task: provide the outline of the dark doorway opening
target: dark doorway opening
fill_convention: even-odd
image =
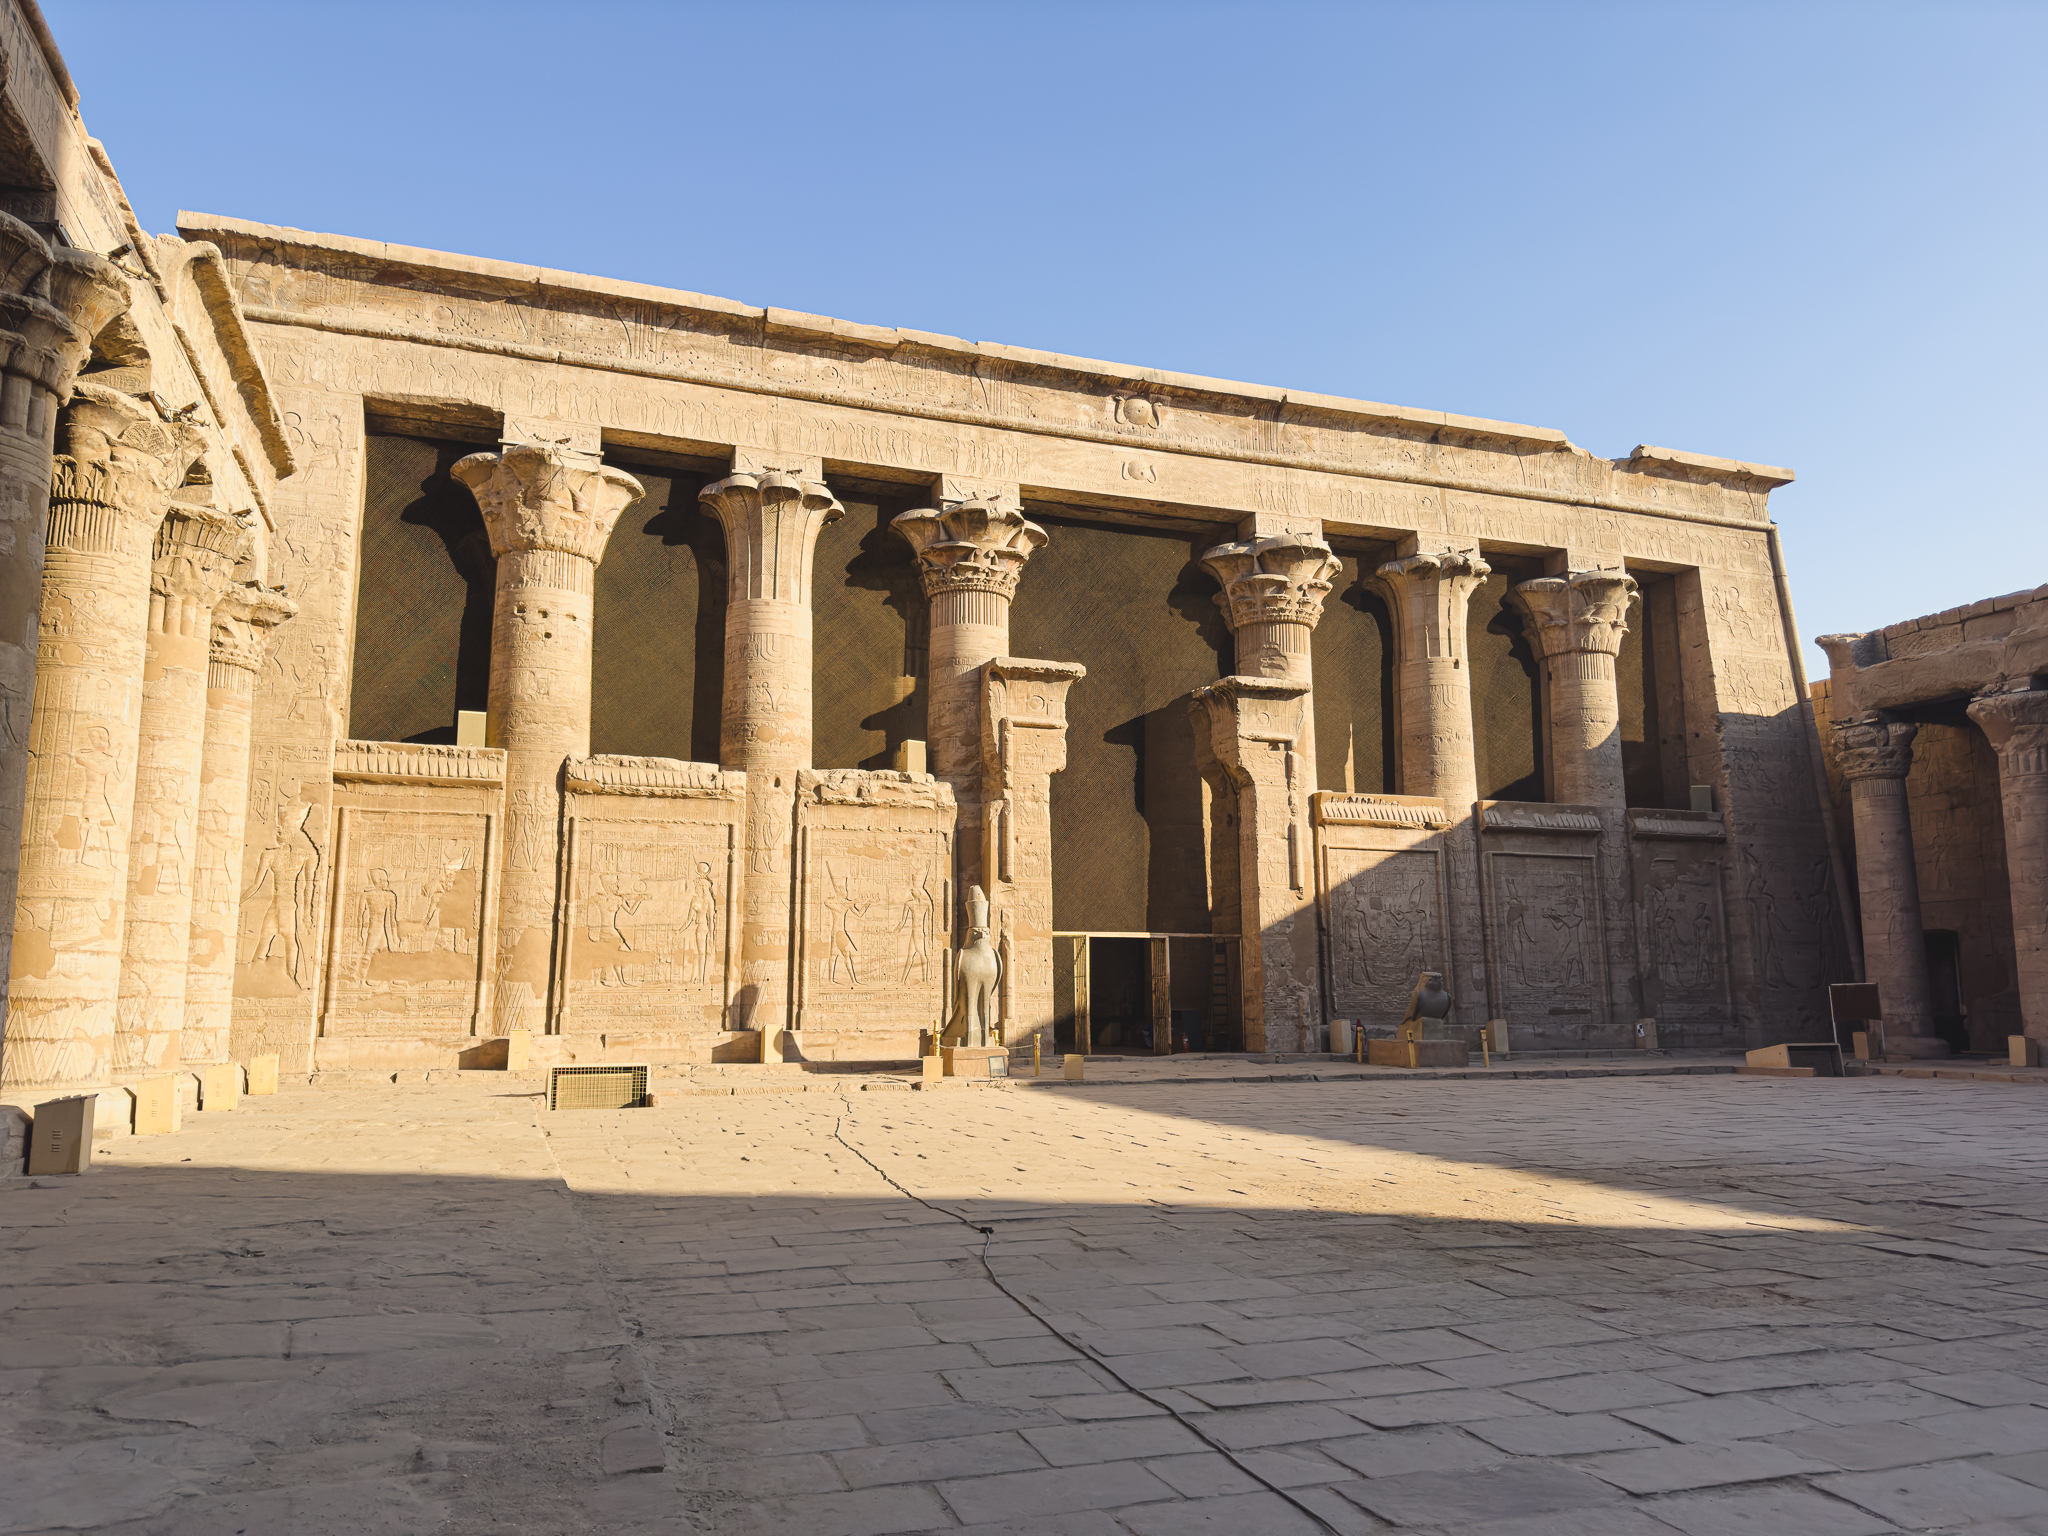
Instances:
[[[1936,1032],[1956,1054],[1962,1054],[1970,1050],[1968,1022],[1962,997],[1960,966],[1960,942],[1958,932],[1934,929],[1923,934],[1931,1009]]]

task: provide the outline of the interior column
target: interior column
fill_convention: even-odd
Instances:
[[[1946,1056],[1950,1049],[1934,1032],[1906,779],[1910,770],[1916,726],[1875,713],[1837,726],[1837,764],[1850,783],[1867,979],[1879,986],[1886,1054],[1922,1058]]]
[[[155,536],[148,607],[136,772],[136,799],[129,840],[126,907],[113,1067],[118,1078],[172,1070],[180,1064],[195,878],[212,615],[250,538],[246,522],[227,512],[174,500]]]
[[[1289,532],[1241,540],[1211,548],[1201,559],[1223,587],[1216,600],[1235,639],[1235,675],[1289,682],[1307,690],[1313,686],[1311,637],[1340,564],[1327,544],[1316,534]],[[1300,734],[1294,745],[1306,792],[1315,789],[1316,755],[1312,706],[1300,710]]]
[[[794,802],[797,770],[813,765],[813,578],[816,541],[824,526],[844,513],[823,481],[820,459],[736,448],[732,476],[705,487],[699,498],[724,529],[728,571],[720,763],[747,773],[747,852],[741,946],[741,978],[731,1028],[761,1030],[762,1060],[781,1060],[781,1033],[789,1026]]]
[[[2048,689],[2034,687],[1978,697],[1968,709],[1998,754],[2005,843],[2017,972],[2024,1033],[2033,1039],[2048,1039]]]
[[[1530,635],[1543,661],[1548,688],[1549,752],[1556,803],[1619,808],[1626,805],[1616,661],[1637,583],[1619,569],[1596,569],[1537,579],[1515,586],[1509,597],[1530,622]]]
[[[507,444],[500,454],[473,454],[452,465],[450,474],[473,490],[497,561],[487,725],[488,744],[506,750],[506,845],[498,908],[498,952],[490,1003],[500,1033],[519,1027],[539,1033],[552,1026],[547,1004],[556,913],[561,771],[564,759],[589,755],[594,574],[619,515],[643,494],[638,480],[564,444]]]

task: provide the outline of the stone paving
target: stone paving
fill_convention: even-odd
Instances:
[[[1071,1536],[1402,1531],[1462,1536],[1842,1536],[1897,1531],[2048,1533],[2048,1216],[2035,1095],[2006,1085],[1914,1080],[1656,1076],[1529,1081],[1108,1084],[1077,1092],[957,1087],[684,1098],[660,1109],[548,1115],[503,1073],[445,1084],[288,1092],[167,1137],[118,1142],[88,1177],[0,1183],[10,1248],[0,1349],[4,1533],[579,1532],[830,1536],[935,1531]]]

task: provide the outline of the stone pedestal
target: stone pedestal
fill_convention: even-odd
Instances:
[[[487,734],[489,745],[506,750],[506,848],[497,924],[498,956],[485,1008],[493,1010],[499,1033],[546,1018],[556,910],[560,775],[565,759],[589,755],[594,570],[621,513],[643,493],[640,482],[586,454],[551,444],[508,444],[500,454],[474,454],[455,463],[450,472],[476,494],[497,562]]]
[[[0,734],[0,912],[13,912],[22,840],[24,797],[30,757],[28,714],[35,689],[38,621],[52,478],[52,445],[59,407],[69,398],[75,372],[86,359],[92,336],[129,305],[127,284],[109,263],[85,253],[61,248],[53,252],[30,227],[10,215],[0,214],[0,547],[7,551],[0,563],[0,708],[7,720]],[[5,1019],[12,923],[0,925],[0,1021]]]
[[[160,422],[154,409],[116,391],[81,382],[63,416],[51,493],[15,929],[4,1080],[12,1087],[103,1082],[111,1075],[119,984],[153,544],[170,496],[200,452],[202,440],[192,428]]]
[[[156,534],[153,552],[135,781],[136,796],[129,842],[127,895],[113,1068],[120,1080],[162,1071],[180,1064],[196,866],[212,616],[249,538],[243,520],[209,507],[174,500]]]
[[[227,1060],[231,1035],[235,948],[240,919],[242,864],[250,780],[251,706],[256,679],[274,627],[296,614],[296,606],[281,593],[253,581],[232,585],[214,607],[208,641],[204,733],[197,799],[196,858],[193,867],[180,1061],[190,1067]]]
[[[1236,675],[1288,682],[1306,690],[1312,688],[1311,638],[1340,563],[1321,537],[1307,533],[1280,533],[1216,546],[1201,558],[1223,587],[1216,600],[1235,639]],[[1300,734],[1293,745],[1305,778],[1304,792],[1315,789],[1316,758],[1312,707],[1300,710]]]
[[[1309,691],[1296,683],[1232,675],[1192,695],[1199,766],[1237,834],[1234,889],[1222,889],[1223,871],[1216,874],[1218,908],[1233,911],[1241,940],[1240,1001],[1245,1049],[1257,1051],[1313,1050],[1323,1019],[1317,932],[1311,893],[1312,844],[1308,820],[1309,794],[1303,762],[1295,745],[1301,738]]]
[[[1024,564],[1048,539],[1043,530],[1023,517],[1013,489],[900,515],[891,524],[915,549],[929,606],[928,733],[930,771],[952,787],[959,810],[956,892],[978,885],[994,888],[983,867],[983,668],[1009,651],[1009,612]]]
[[[977,861],[994,910],[995,942],[1003,964],[998,1012],[1004,1043],[1015,1050],[1028,1047],[1034,1037],[1042,1037],[1041,1051],[1054,1048],[1051,776],[1067,766],[1065,695],[1087,673],[1080,664],[998,657],[982,668],[979,677],[980,770],[977,796],[986,801]]]
[[[1837,762],[1850,784],[1867,980],[1879,986],[1886,1055],[1925,1058],[1947,1056],[1950,1048],[1934,1033],[1906,780],[1912,761],[1911,745],[1918,727],[1875,715],[1837,726]]]
[[[1418,547],[1379,568],[1376,579],[1392,610],[1396,645],[1395,673],[1400,793],[1441,800],[1450,820],[1443,835],[1452,935],[1477,935],[1483,926],[1474,809],[1478,797],[1467,629],[1469,599],[1491,572],[1474,543],[1425,550]],[[1483,1024],[1488,992],[1474,954],[1459,953],[1446,960],[1459,1023]]]
[[[1968,708],[1998,754],[2005,844],[2017,972],[2024,1033],[2031,1040],[2048,1039],[2048,689],[2034,688],[1980,696]]]
[[[760,1030],[764,1060],[780,1060],[777,1037],[790,1023],[792,856],[796,774],[811,764],[813,721],[812,587],[816,541],[824,526],[844,513],[824,483],[818,459],[735,452],[734,475],[703,488],[699,498],[724,529],[728,567],[724,684],[720,748],[720,764],[746,773],[747,817],[740,985],[734,997],[731,1028]]]

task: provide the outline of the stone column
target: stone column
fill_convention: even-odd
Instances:
[[[1321,537],[1311,533],[1285,533],[1236,541],[1212,548],[1201,558],[1223,588],[1216,599],[1235,638],[1236,675],[1286,681],[1307,689],[1312,687],[1311,636],[1341,564]],[[1300,712],[1301,734],[1294,744],[1305,778],[1304,793],[1315,789],[1316,756],[1312,702]]]
[[[1617,809],[1626,804],[1615,659],[1627,630],[1628,607],[1636,596],[1636,582],[1619,569],[1596,569],[1528,581],[1514,588],[1509,597],[1529,620],[1531,640],[1543,659],[1548,709],[1552,801]]]
[[[591,456],[553,444],[507,444],[500,454],[471,454],[450,468],[477,498],[497,561],[487,724],[488,745],[506,750],[506,846],[498,905],[498,953],[489,998],[481,1004],[500,1032],[523,1027],[541,1034],[554,1017],[547,1007],[556,911],[561,769],[565,758],[589,756],[594,572],[619,517],[643,492],[639,481]]]
[[[1055,1052],[1050,777],[1067,766],[1066,692],[1087,673],[1080,664],[998,657],[981,668],[978,681],[987,704],[979,709],[981,773],[976,777],[977,800],[985,809],[976,864],[991,899],[995,926],[992,936],[1003,964],[998,1003],[1004,1043],[1013,1050],[1027,1049],[1034,1035],[1042,1038],[1045,1053]],[[966,842],[965,817],[961,818],[960,842]]]
[[[747,848],[740,984],[730,1028],[762,1030],[763,1060],[776,1059],[776,1037],[789,1023],[789,973],[791,965],[791,854],[797,769],[811,766],[813,727],[812,584],[816,541],[824,526],[844,513],[824,483],[819,459],[735,452],[734,475],[703,488],[699,498],[724,529],[729,570],[720,764],[747,774]]]
[[[206,679],[204,742],[198,784],[196,858],[194,862],[180,1059],[186,1067],[226,1062],[230,1051],[236,935],[239,929],[240,877],[249,797],[252,702],[255,684],[273,629],[296,614],[296,605],[278,591],[253,581],[233,584],[213,608]]]
[[[119,986],[153,543],[171,496],[204,445],[195,428],[159,422],[153,409],[117,391],[80,383],[60,427],[50,501],[12,966],[12,989],[4,1077],[10,1087],[104,1084],[111,1076]]]
[[[127,893],[113,1067],[117,1078],[131,1078],[175,1068],[180,1062],[197,847],[197,826],[207,706],[208,651],[214,606],[228,586],[249,537],[246,522],[224,511],[174,500],[154,538],[135,776],[135,801],[128,847]]]
[[[1917,726],[1873,714],[1837,726],[1837,764],[1850,784],[1867,980],[1880,986],[1885,1051],[1890,1055],[1924,1058],[1946,1056],[1949,1048],[1934,1032],[1906,782]],[[1767,911],[1760,920],[1773,921]]]
[[[2048,689],[2036,687],[1981,696],[1968,709],[1998,754],[2012,922],[2024,1034],[2033,1039],[2048,1039]]]
[[[1237,930],[1241,939],[1240,986],[1245,1048],[1256,1051],[1310,1050],[1324,1017],[1311,877],[1312,845],[1308,823],[1309,783],[1298,748],[1310,692],[1299,683],[1234,675],[1196,692],[1191,700],[1204,772],[1219,777],[1234,802],[1238,837]]]
[[[1390,603],[1396,642],[1395,689],[1398,724],[1400,793],[1442,798],[1452,820],[1445,834],[1453,973],[1446,981],[1456,1000],[1455,1022],[1483,1025],[1487,1014],[1487,988],[1481,960],[1482,913],[1474,808],[1478,798],[1467,624],[1469,599],[1491,572],[1474,543],[1423,550],[1412,537],[1405,555],[1378,568],[1376,581]]]
[[[978,885],[992,889],[982,870],[983,667],[1008,653],[1010,608],[1024,564],[1048,539],[1043,529],[1023,518],[1013,491],[1006,496],[979,497],[898,515],[892,525],[914,548],[930,606],[927,737],[932,773],[953,787],[958,813],[956,892]]]
[[[26,223],[0,212],[0,547],[6,551],[0,559],[0,912],[13,912],[22,839],[22,816],[29,761],[29,714],[35,687],[37,627],[52,476],[52,443],[59,408],[70,396],[74,375],[87,358],[92,337],[130,303],[126,282],[110,264],[97,257],[60,247],[54,253]],[[0,924],[0,1024],[5,1020],[12,923]]]

